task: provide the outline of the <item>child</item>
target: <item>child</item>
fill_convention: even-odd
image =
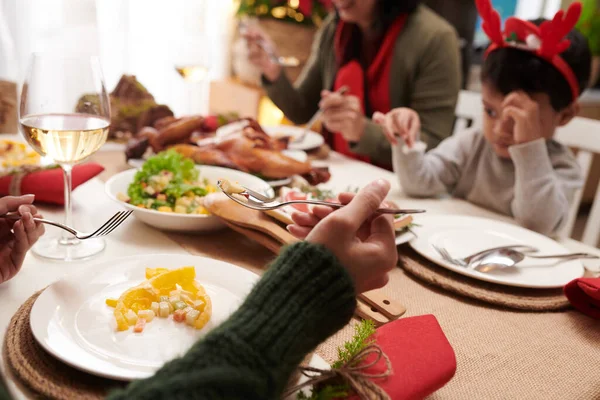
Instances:
[[[571,6],[563,21],[562,13],[552,21],[523,21],[512,18],[507,20],[504,35],[500,31],[500,20],[489,4],[489,0],[478,0],[477,5],[484,22],[484,29],[492,41],[482,68],[482,95],[484,111],[482,128],[461,133],[447,139],[435,149],[425,154],[424,144],[418,141],[419,117],[413,110],[402,108],[393,110],[386,115],[376,114],[373,119],[382,126],[393,147],[394,169],[405,192],[413,196],[433,196],[443,193],[448,193],[514,218],[525,227],[547,235],[555,235],[567,218],[570,206],[576,192],[583,184],[582,174],[574,156],[567,148],[552,139],[556,128],[566,125],[579,111],[577,99],[586,86],[590,75],[591,56],[586,39],[573,28],[581,13],[581,6],[578,2]]]

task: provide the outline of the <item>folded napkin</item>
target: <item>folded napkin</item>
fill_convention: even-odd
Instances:
[[[426,315],[415,317],[398,319],[377,329],[375,336],[376,343],[389,358],[393,373],[387,378],[373,380],[380,387],[394,400],[405,400],[422,399],[438,390],[451,380],[456,370],[456,361],[455,354],[434,315]],[[383,359],[376,364],[362,372],[370,374],[379,374],[385,372],[387,366]],[[364,360],[365,365],[371,363],[376,360],[376,355],[370,355]]]
[[[581,312],[593,318],[600,319],[600,278],[580,278],[572,281],[564,287],[564,293],[574,307]]]
[[[63,173],[60,168],[48,168],[29,172],[23,171],[14,173],[0,177],[0,196],[13,195],[15,196],[27,194],[34,194],[36,203],[48,203],[61,205],[64,204],[64,188]],[[72,173],[72,188],[75,189],[80,185],[100,174],[104,169],[101,165],[93,163],[88,163],[75,166]]]

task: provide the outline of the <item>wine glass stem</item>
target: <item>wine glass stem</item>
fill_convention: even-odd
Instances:
[[[63,171],[64,183],[64,195],[65,217],[65,225],[72,227],[72,205],[71,201],[72,185],[72,165],[60,165]],[[69,232],[63,231],[61,242],[61,244],[73,244],[74,240],[73,236]]]

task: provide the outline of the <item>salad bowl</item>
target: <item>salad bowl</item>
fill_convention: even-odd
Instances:
[[[215,231],[224,228],[225,224],[219,218],[202,211],[202,207],[198,207],[199,211],[194,210],[190,213],[174,212],[173,208],[178,208],[179,206],[171,207],[170,211],[158,211],[165,209],[169,210],[168,205],[157,207],[148,206],[148,200],[140,207],[134,203],[142,201],[135,198],[135,191],[130,190],[130,186],[135,186],[141,180],[145,179],[144,174],[147,169],[143,167],[139,169],[131,169],[120,173],[114,176],[106,182],[105,187],[106,194],[114,201],[131,210],[136,218],[145,223],[160,230],[178,232],[195,232],[199,233]],[[226,179],[237,182],[254,190],[272,197],[274,193],[270,185],[258,177],[236,170],[211,166],[201,166],[195,165],[189,168],[196,168],[198,178],[203,184],[195,197],[209,195],[215,190],[218,179]],[[175,170],[175,176],[179,172]],[[187,187],[182,191],[188,191]]]

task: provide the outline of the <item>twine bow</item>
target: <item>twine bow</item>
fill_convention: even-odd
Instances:
[[[378,345],[370,345],[363,349],[338,369],[332,369],[328,370],[304,366],[299,368],[300,372],[309,379],[308,380],[289,389],[284,394],[284,398],[308,386],[315,386],[327,380],[338,378],[347,383],[361,400],[391,400],[390,396],[379,386],[372,379],[379,379],[389,377],[392,373],[392,368],[391,363],[388,357]],[[366,370],[376,365],[383,358],[387,367],[384,372],[376,374],[367,373]],[[370,354],[377,354],[375,360],[369,363],[362,363]]]

